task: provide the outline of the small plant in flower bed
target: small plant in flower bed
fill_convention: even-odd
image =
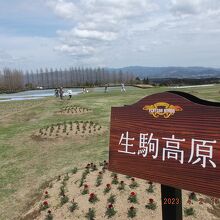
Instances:
[[[74,199],[71,201],[71,205],[69,207],[70,212],[74,212],[77,208],[78,210],[78,203],[75,202]]]
[[[94,220],[95,218],[95,209],[93,208],[89,208],[89,209],[85,216],[87,220]]]
[[[111,185],[110,184],[106,184],[106,186],[104,190],[104,194],[107,194],[111,189]]]
[[[108,167],[108,163],[105,159],[104,161],[99,163],[99,165],[103,167],[102,170],[106,170]],[[114,172],[114,174],[115,174],[115,173]]]
[[[191,200],[198,201],[196,194],[193,192],[192,191],[189,195],[189,199]]]
[[[48,191],[45,191],[44,194],[44,198],[46,198],[44,199],[49,198],[49,194]]]
[[[116,195],[111,194],[109,198],[107,200],[108,203],[114,204],[116,201]]]
[[[137,194],[135,192],[131,192],[128,198],[128,200],[132,203],[137,203],[138,202],[137,199]]]
[[[117,174],[113,172],[111,173],[111,177],[113,177],[117,176]]]
[[[78,170],[77,166],[76,168],[75,166],[71,171],[72,174],[76,174]]]
[[[111,204],[109,204],[106,210],[105,215],[106,216],[109,218],[113,217],[116,213],[116,212],[113,205]]]
[[[87,164],[85,168],[85,171],[84,172],[88,173],[86,174],[90,173],[91,164]]]
[[[99,166],[104,166],[104,163],[103,162],[99,162]]]
[[[101,185],[103,176],[102,172],[99,172],[99,173],[96,180],[96,185],[97,187]]]
[[[45,220],[52,220],[53,218],[53,217],[52,213],[49,209],[45,218]]]
[[[68,181],[69,179],[69,177],[68,172],[64,177],[63,181]]]
[[[66,195],[62,195],[60,199],[60,201],[61,205],[62,205],[68,202],[69,200],[69,199]]]
[[[128,175],[127,176],[126,174],[126,178],[129,179],[132,177]]]
[[[199,200],[199,204],[202,205],[204,203],[204,199],[202,198],[197,199]]]
[[[95,193],[91,193],[89,196],[88,202],[89,201],[91,203],[96,203],[98,200],[97,195]]]
[[[89,173],[88,169],[86,167],[86,169],[82,174],[80,181],[80,186],[79,184],[80,188],[83,184],[86,178],[86,177]]]
[[[64,179],[61,183],[64,187],[65,187],[67,183],[66,182]]]
[[[65,186],[63,184],[60,188],[60,192],[59,195],[62,196],[65,194]]]
[[[190,208],[184,208],[184,214],[186,217],[189,216],[195,216],[195,211],[193,207],[188,207]]]
[[[117,189],[121,191],[121,190],[125,190],[125,185],[124,181],[120,181],[119,185]]]
[[[136,182],[135,178],[131,178],[131,184],[128,186],[133,189],[134,188],[138,187],[140,185]]]
[[[85,184],[83,189],[81,193],[83,195],[90,193],[89,192],[89,186],[86,184]]]
[[[220,203],[219,199],[214,197],[212,197],[208,199],[211,199],[211,203],[212,205],[216,205]]]
[[[116,173],[114,177],[113,176],[112,184],[118,185],[117,184],[119,183],[118,178]]]
[[[40,204],[40,210],[46,210],[48,207],[49,209],[49,205],[47,201],[44,201],[44,202]]]
[[[108,167],[108,162],[106,161],[104,161],[104,164],[103,169],[107,169]]]
[[[95,171],[98,170],[96,164],[92,164],[91,169],[91,171]]]
[[[128,218],[134,218],[136,216],[137,210],[137,209],[132,206],[128,209],[127,217],[128,215]]]
[[[153,210],[155,210],[157,206],[156,207],[156,202],[151,198],[150,198],[148,203],[149,204],[145,205],[145,208]]]
[[[147,189],[148,194],[149,193],[153,193],[154,191],[154,187],[152,182],[150,181],[148,182],[149,186]]]

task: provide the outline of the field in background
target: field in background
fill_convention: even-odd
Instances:
[[[127,93],[121,93],[120,89],[112,91],[108,93],[96,92],[75,96],[70,100],[66,100],[62,101],[55,98],[48,98],[41,100],[24,101],[0,103],[0,199],[0,220],[18,218],[37,196],[40,190],[38,190],[43,184],[56,176],[69,170],[75,166],[81,166],[91,161],[100,161],[108,158],[109,127],[111,106],[120,106],[132,104],[147,95],[168,90],[175,90],[187,92],[204,99],[220,102],[220,85],[205,87],[185,88],[181,89],[157,88],[142,89],[131,87],[127,88]],[[68,138],[53,140],[32,140],[31,135],[42,127],[53,124],[72,120],[95,121],[107,129],[103,135],[83,138]],[[67,105],[76,105],[89,108],[93,111],[86,114],[74,115],[58,115],[54,113]]]

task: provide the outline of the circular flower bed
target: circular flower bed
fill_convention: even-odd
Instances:
[[[79,168],[75,167],[68,173],[59,176],[49,183],[47,187],[42,192],[41,200],[34,205],[24,217],[29,216],[27,219],[45,220],[58,219],[94,219],[101,220],[108,219],[121,220],[130,219],[141,220],[145,219],[162,220],[160,185],[155,183],[140,179],[110,172],[107,168],[108,164],[106,161],[98,164],[92,162],[85,164],[84,168]],[[212,202],[211,198],[207,199],[208,197],[199,194],[197,195],[198,201],[192,199],[189,204],[189,195],[191,198],[194,193],[182,190],[183,198],[183,209],[184,219],[189,220],[195,216],[199,219],[207,220],[208,219],[215,219],[214,214],[210,214],[208,211],[212,206],[207,201]],[[153,191],[148,192],[147,190],[149,186],[153,186]]]

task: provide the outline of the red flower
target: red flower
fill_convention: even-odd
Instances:
[[[102,172],[99,172],[99,175],[102,175]]]
[[[151,185],[154,183],[150,181],[147,183]]]
[[[135,178],[131,178],[132,181],[135,181]]]
[[[48,191],[45,191],[45,194],[48,195]]]
[[[190,199],[188,199],[187,204],[191,204],[192,203]]]
[[[114,205],[110,204],[108,206],[109,209],[113,208],[113,206]]]
[[[106,187],[109,188],[112,186],[109,184],[107,184]]]
[[[196,194],[193,192],[191,192],[190,195],[191,197],[195,197]]]
[[[117,179],[117,174],[115,174],[114,177],[114,179]]]
[[[74,202],[74,199],[72,199],[72,202]]]
[[[85,183],[84,188],[88,188],[88,185],[86,184]]]
[[[119,183],[124,184],[124,181],[122,181]]]
[[[149,200],[149,203],[153,203],[154,201],[151,197]]]
[[[90,194],[90,198],[92,198],[96,195],[93,193],[92,193]]]
[[[131,196],[135,196],[137,194],[135,192],[131,192],[130,194]]]
[[[48,210],[48,214],[51,214],[51,210]]]
[[[199,198],[199,204],[203,204],[204,200],[203,198]]]
[[[131,205],[130,210],[133,210],[135,208],[132,206]]]
[[[44,206],[47,206],[48,204],[47,200],[46,202],[45,200],[43,203]]]

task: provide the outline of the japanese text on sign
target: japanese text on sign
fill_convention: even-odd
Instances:
[[[145,157],[148,155],[152,156],[153,159],[157,159],[159,150],[159,144],[160,140],[157,138],[155,138],[153,133],[145,133],[147,134],[140,133],[139,138],[139,146],[138,151],[133,151],[134,144],[133,143],[135,139],[134,137],[129,137],[129,131],[121,134],[120,138],[119,143],[122,147],[122,149],[118,150],[119,153],[123,153]],[[204,140],[196,139],[192,138],[190,147],[191,151],[190,156],[188,159],[188,163],[195,164],[199,164],[206,169],[207,163],[211,164],[213,168],[216,168],[216,164],[213,160],[213,144],[217,144],[216,140]],[[170,137],[164,137],[161,139],[165,140],[165,145],[162,150],[162,160],[164,161],[172,158],[176,160],[181,164],[185,163],[184,162],[184,151],[181,147],[181,144],[187,141],[183,138],[176,138],[174,134]]]

